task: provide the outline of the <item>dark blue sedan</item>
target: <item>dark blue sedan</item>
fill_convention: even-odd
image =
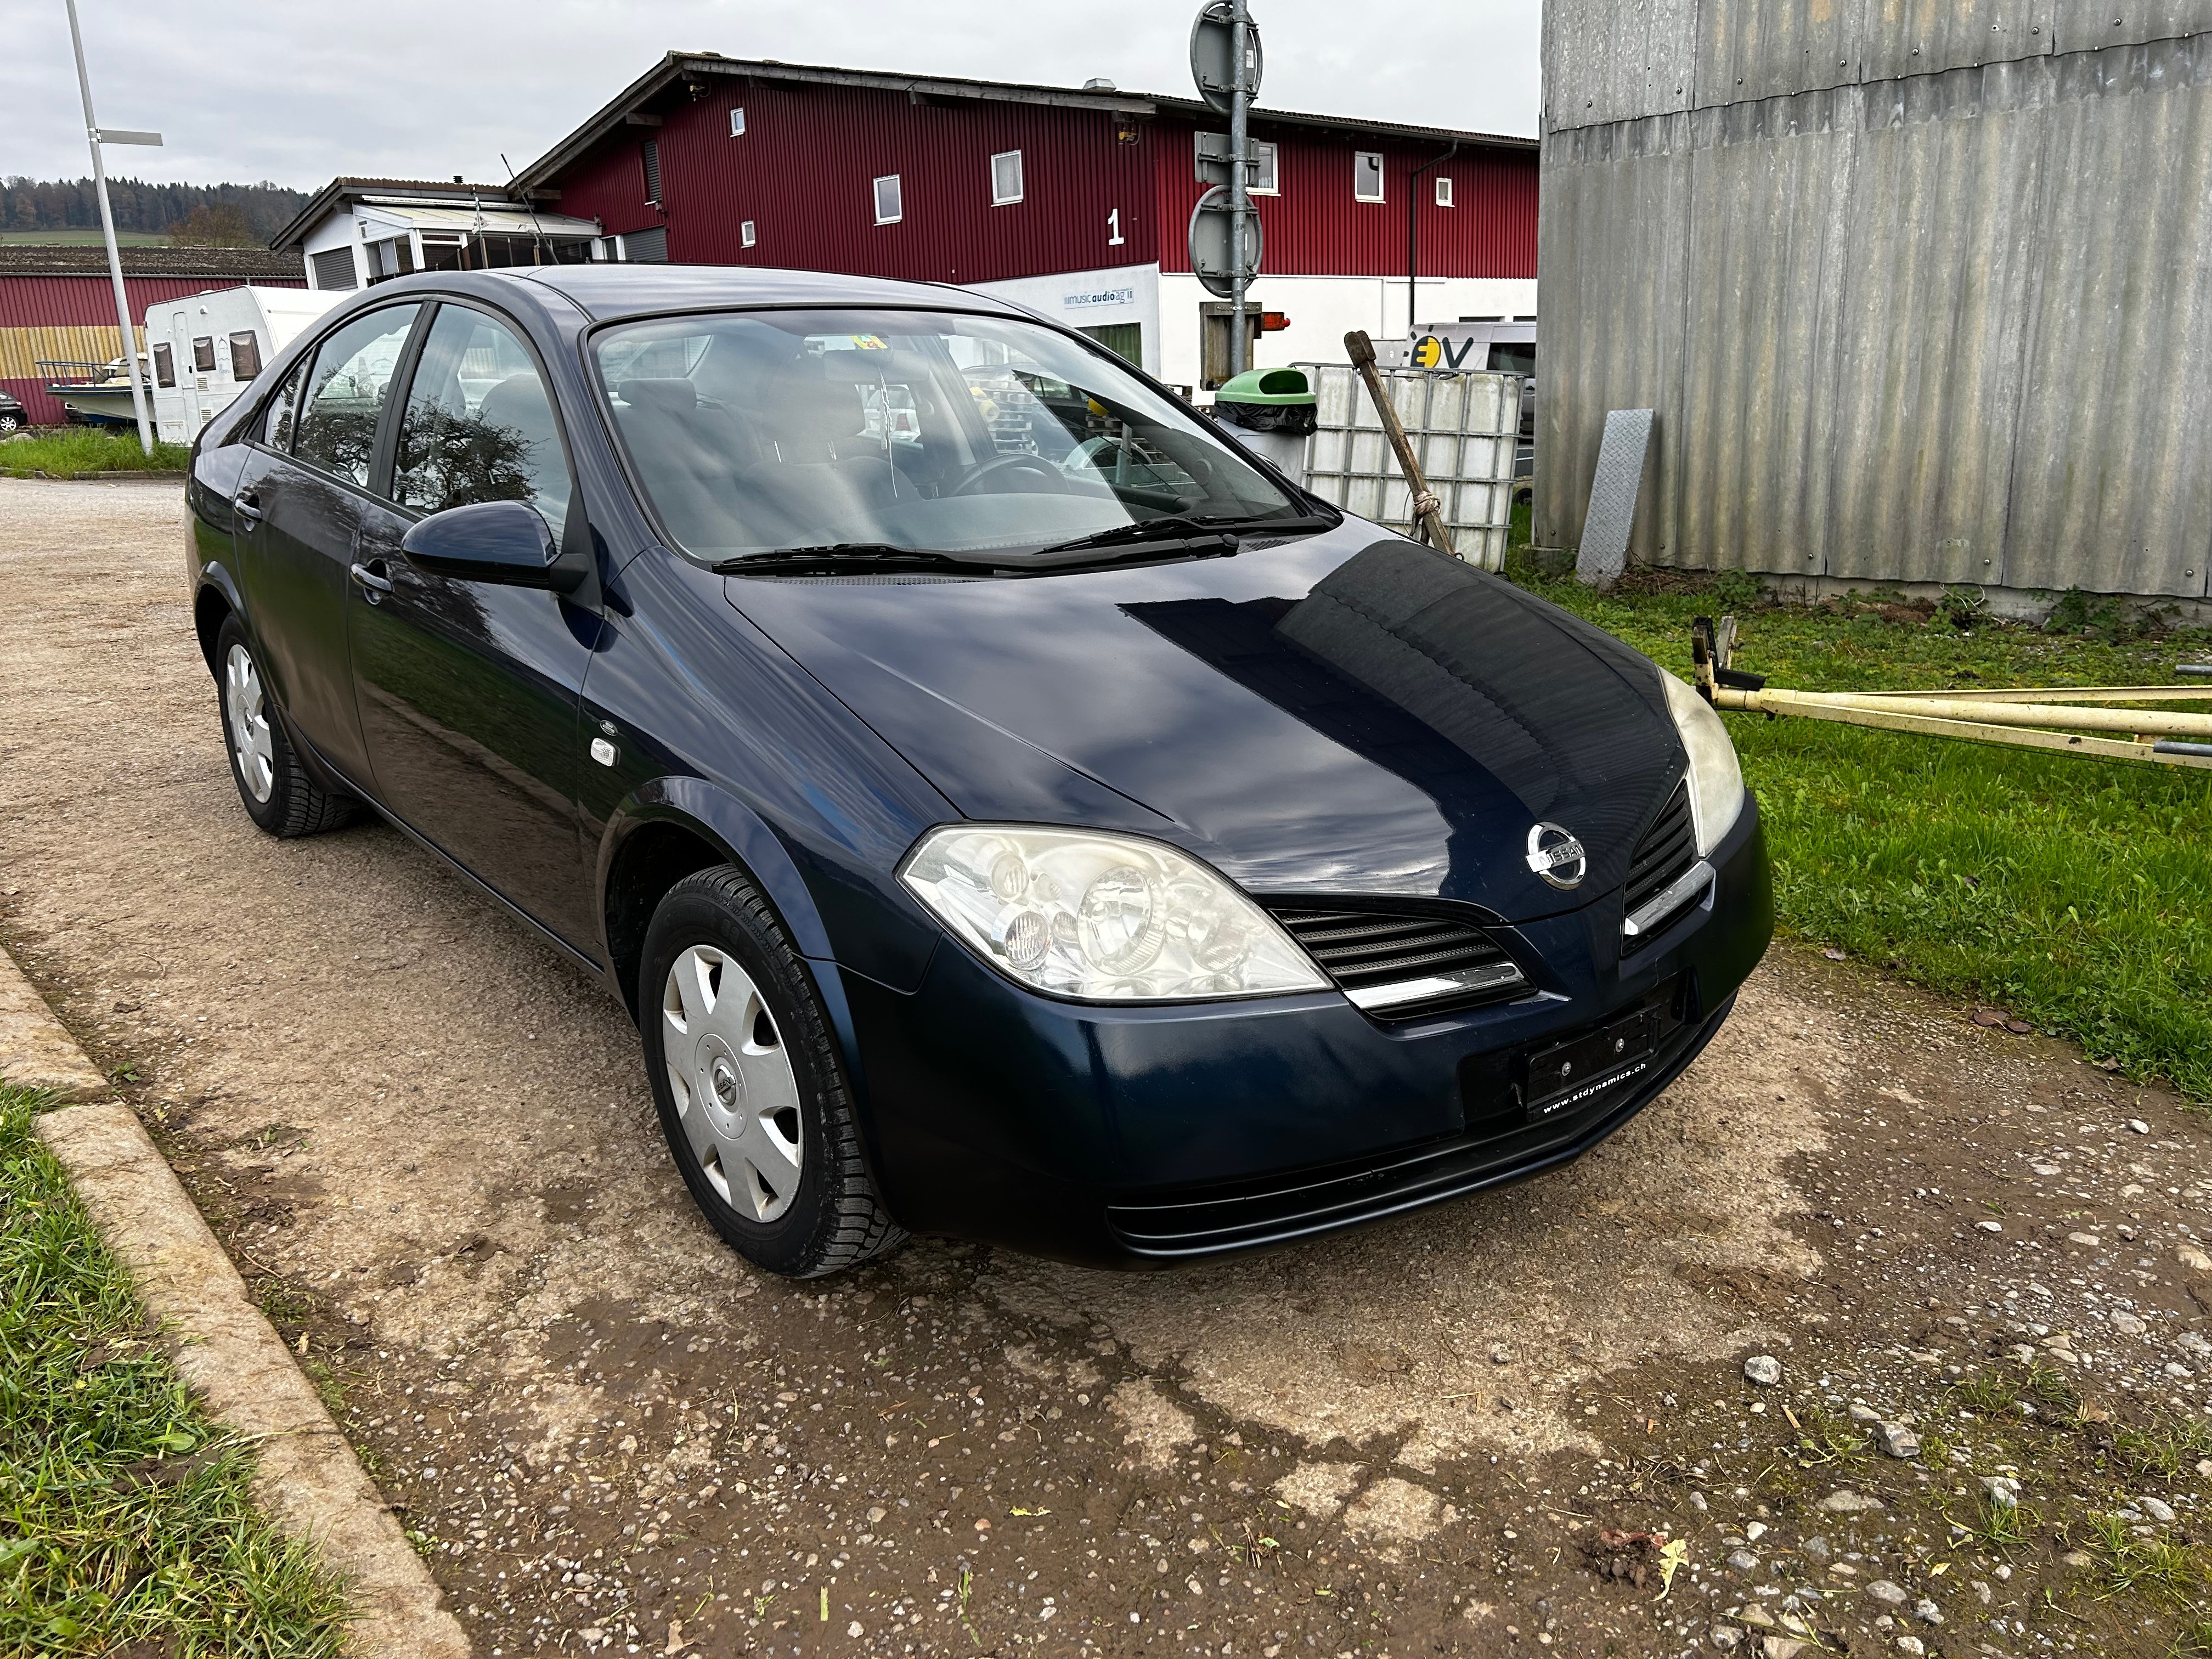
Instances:
[[[1083,337],[961,290],[796,272],[562,266],[416,276],[372,289],[292,345],[198,441],[189,483],[194,611],[244,809],[271,835],[314,834],[372,809],[465,872],[619,996],[635,1018],[668,1143],[696,1201],[732,1246],[779,1273],[831,1273],[922,1231],[1104,1265],[1170,1262],[1304,1236],[1450,1198],[1574,1158],[1646,1104],[1712,1037],[1770,938],[1771,898],[1758,816],[1719,719],[1690,689],[1617,641],[1495,578],[1332,508],[1233,445],[1171,395]]]

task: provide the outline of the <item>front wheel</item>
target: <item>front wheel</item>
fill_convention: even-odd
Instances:
[[[723,1239],[761,1268],[794,1279],[815,1278],[854,1266],[902,1240],[866,1170],[838,1055],[805,965],[758,889],[734,866],[702,870],[675,885],[658,906],[647,933],[640,980],[641,1026],[648,1073],[671,1152],[695,1200]]]
[[[235,615],[225,617],[217,636],[215,662],[227,750],[242,805],[258,828],[279,838],[296,838],[340,827],[355,817],[359,805],[351,799],[321,788],[301,762],[269,697],[258,660]]]

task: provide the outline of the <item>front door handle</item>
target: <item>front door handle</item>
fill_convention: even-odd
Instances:
[[[234,500],[234,511],[238,519],[250,527],[259,523],[264,516],[255,491],[250,488],[240,492]]]
[[[365,562],[354,562],[349,568],[350,578],[363,590],[367,602],[374,605],[395,591],[388,574],[388,565],[383,558],[377,558]]]

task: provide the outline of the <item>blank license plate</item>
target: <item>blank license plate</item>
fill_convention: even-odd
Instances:
[[[1648,1071],[1658,1033],[1659,1011],[1654,1007],[1617,1020],[1594,1032],[1532,1055],[1529,1061],[1528,1095],[1532,1115],[1540,1118],[1586,1103]]]

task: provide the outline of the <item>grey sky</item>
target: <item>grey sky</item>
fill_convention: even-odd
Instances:
[[[1128,0],[1120,6],[1027,5],[1000,0],[815,0],[775,5],[696,0],[317,0],[284,5],[270,0],[177,0],[163,6],[80,0],[98,115],[105,125],[163,131],[165,149],[111,149],[112,170],[156,179],[273,181],[311,190],[337,174],[496,179],[501,151],[521,167],[672,48],[870,69],[1069,84],[1104,74],[1125,88],[1190,95],[1186,40],[1198,0]],[[1268,55],[1261,105],[1528,135],[1536,130],[1540,11],[1533,0],[1253,0]],[[78,176],[88,166],[62,0],[0,0],[0,175]]]

